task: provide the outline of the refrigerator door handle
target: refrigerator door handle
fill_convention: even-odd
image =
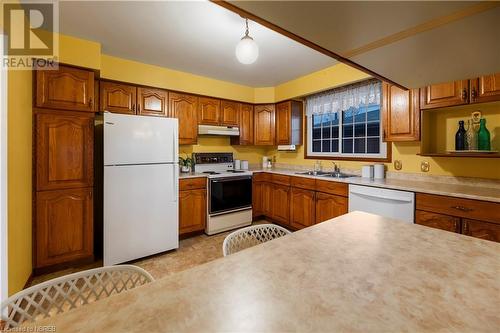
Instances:
[[[176,164],[174,164],[173,167],[173,187],[174,193],[173,191],[174,198],[174,202],[177,202],[178,196],[178,181],[179,183],[178,174],[178,168]]]

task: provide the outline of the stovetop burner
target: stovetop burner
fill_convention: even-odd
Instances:
[[[231,173],[243,173],[246,171],[242,170],[226,170],[226,172]]]
[[[221,174],[219,172],[211,171],[205,171],[201,173],[212,175],[214,175]]]

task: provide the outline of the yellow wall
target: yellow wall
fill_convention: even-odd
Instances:
[[[263,157],[266,153],[267,148],[255,146],[231,146],[229,137],[205,136],[201,137],[198,137],[198,144],[194,145],[180,145],[179,152],[181,156],[195,152],[232,152],[235,159],[247,160],[251,163],[260,163]]]

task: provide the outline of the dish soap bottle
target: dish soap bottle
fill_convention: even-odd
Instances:
[[[487,151],[491,150],[490,143],[490,134],[487,128],[486,127],[486,120],[485,118],[481,118],[480,123],[480,125],[478,133],[478,149]]]
[[[465,150],[466,136],[466,131],[464,127],[464,122],[465,121],[461,120],[459,122],[459,128],[456,134],[455,139],[455,150]]]

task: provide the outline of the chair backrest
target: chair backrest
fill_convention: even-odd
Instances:
[[[292,233],[285,228],[272,224],[261,224],[240,229],[226,236],[223,243],[223,255],[226,256],[239,251],[265,242],[290,234]]]
[[[47,281],[18,292],[4,301],[0,307],[0,314],[5,326],[2,329],[7,329],[15,327],[26,321],[34,321],[38,319],[50,317],[98,300],[154,281],[153,277],[146,271],[139,267],[131,265],[116,265],[92,269],[64,276]]]

